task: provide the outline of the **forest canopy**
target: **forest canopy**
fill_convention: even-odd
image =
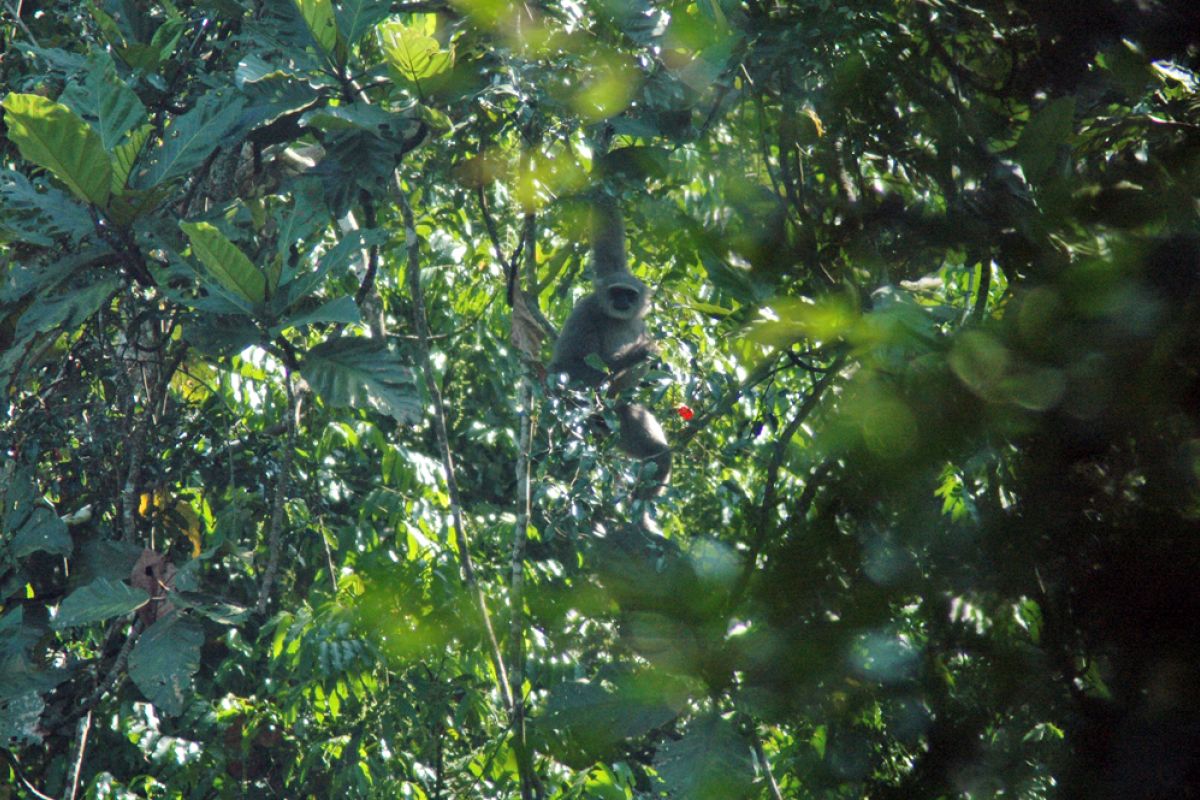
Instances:
[[[6,0],[0,8],[0,798],[1200,798],[1200,7],[1190,0]],[[545,365],[605,277],[604,257],[592,259],[593,217],[620,221],[600,232],[596,252],[627,259],[623,290],[647,305],[617,332],[611,353],[587,344],[570,383]],[[670,458],[631,446],[632,425],[653,438],[660,423]],[[614,328],[613,310],[589,318],[599,340]]]

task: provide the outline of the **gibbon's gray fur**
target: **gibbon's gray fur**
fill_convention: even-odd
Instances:
[[[555,346],[549,369],[552,374],[565,372],[571,381],[594,387],[610,378],[610,393],[617,393],[635,384],[640,374],[637,367],[657,351],[647,334],[644,319],[649,309],[648,288],[628,271],[624,241],[624,228],[617,205],[610,198],[602,197],[594,202],[592,211],[593,291],[578,302],[564,324]],[[640,461],[652,461],[655,465],[656,494],[668,482],[671,466],[671,453],[664,432],[653,414],[641,404],[621,403],[616,409],[620,425],[618,443],[624,452]],[[589,354],[595,354],[608,369],[606,373],[586,362]]]

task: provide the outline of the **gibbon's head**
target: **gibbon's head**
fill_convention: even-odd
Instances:
[[[597,282],[597,291],[602,309],[606,315],[614,319],[629,320],[645,316],[648,309],[648,294],[645,285],[635,277],[627,273],[602,276]]]

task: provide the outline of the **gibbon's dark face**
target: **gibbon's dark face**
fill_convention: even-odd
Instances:
[[[619,312],[628,312],[634,310],[640,301],[641,296],[641,292],[632,287],[628,286],[617,285],[609,288],[608,293],[610,307]]]

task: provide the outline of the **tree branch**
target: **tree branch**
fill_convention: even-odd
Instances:
[[[456,544],[464,583],[473,595],[484,631],[497,684],[505,703],[506,708],[511,714],[514,703],[506,670],[484,594],[478,580],[471,554],[471,541],[463,523],[460,496],[454,469],[454,463],[448,440],[442,396],[433,370],[429,346],[430,333],[420,280],[419,244],[412,209],[400,177],[395,175],[395,192],[405,229],[407,256],[406,277],[411,297],[413,327],[418,337],[417,349],[425,385],[433,405],[433,424],[449,494]]]
[[[288,401],[287,416],[287,436],[272,504],[272,512],[268,537],[268,560],[255,610],[260,614],[264,612],[270,599],[271,589],[277,575],[280,555],[285,500],[289,487],[289,479],[293,457],[300,410],[300,405],[291,382],[291,368],[285,365],[285,387]]]

